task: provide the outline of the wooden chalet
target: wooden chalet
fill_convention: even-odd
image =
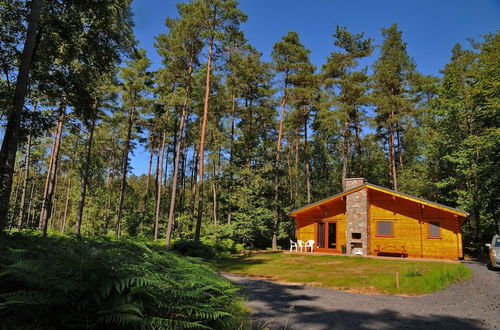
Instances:
[[[461,227],[469,213],[368,183],[363,178],[352,178],[345,181],[345,191],[317,202],[293,211],[287,215],[296,219],[297,229],[297,239],[303,241],[314,240],[314,250],[318,252],[340,253],[364,255],[381,255],[439,259],[459,259],[463,257]]]

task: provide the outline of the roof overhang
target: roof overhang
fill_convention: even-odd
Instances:
[[[314,209],[316,207],[332,202],[357,191],[361,190],[366,188],[381,192],[397,197],[411,201],[419,204],[424,205],[431,207],[466,218],[469,214],[466,212],[447,206],[420,198],[412,196],[386,188],[381,187],[370,183],[366,183],[364,184],[346,191],[326,198],[317,202],[307,205],[303,207],[290,212],[287,215],[291,217],[295,217],[301,213]]]

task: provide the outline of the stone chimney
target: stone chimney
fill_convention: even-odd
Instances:
[[[355,254],[368,255],[368,193],[366,187],[364,189],[357,191],[346,196],[346,232],[347,254]],[[347,178],[344,183],[345,191],[349,190],[364,184],[366,180],[362,178]]]
[[[344,181],[344,190],[346,191],[361,185],[362,185],[367,182],[366,181],[364,178],[346,178]]]

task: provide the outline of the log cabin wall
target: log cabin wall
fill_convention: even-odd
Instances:
[[[296,218],[297,228],[297,240],[301,240],[305,242],[309,240],[315,240],[315,249],[317,249],[318,241],[318,222],[336,222],[337,226],[337,249],[333,250],[328,248],[329,252],[341,252],[341,246],[346,244],[346,239],[345,234],[346,230],[345,211],[345,200],[340,199],[310,211],[305,214],[298,215]]]
[[[462,247],[459,219],[451,213],[410,201],[370,189],[369,193],[370,207],[370,254],[391,253],[396,254],[403,250],[408,257],[442,259],[458,259],[462,257]],[[388,235],[387,228],[391,228],[392,223],[392,234]],[[379,228],[385,230],[382,234],[378,232]],[[378,222],[383,222],[379,226]]]

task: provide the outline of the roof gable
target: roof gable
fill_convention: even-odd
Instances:
[[[333,201],[365,188],[371,189],[398,197],[417,203],[435,208],[444,211],[455,214],[459,216],[466,217],[469,215],[468,213],[454,208],[413,196],[395,191],[393,190],[368,183],[359,186],[332,196],[326,198],[317,202],[307,205],[303,207],[290,212],[286,215],[293,217],[301,213],[319,206]]]

